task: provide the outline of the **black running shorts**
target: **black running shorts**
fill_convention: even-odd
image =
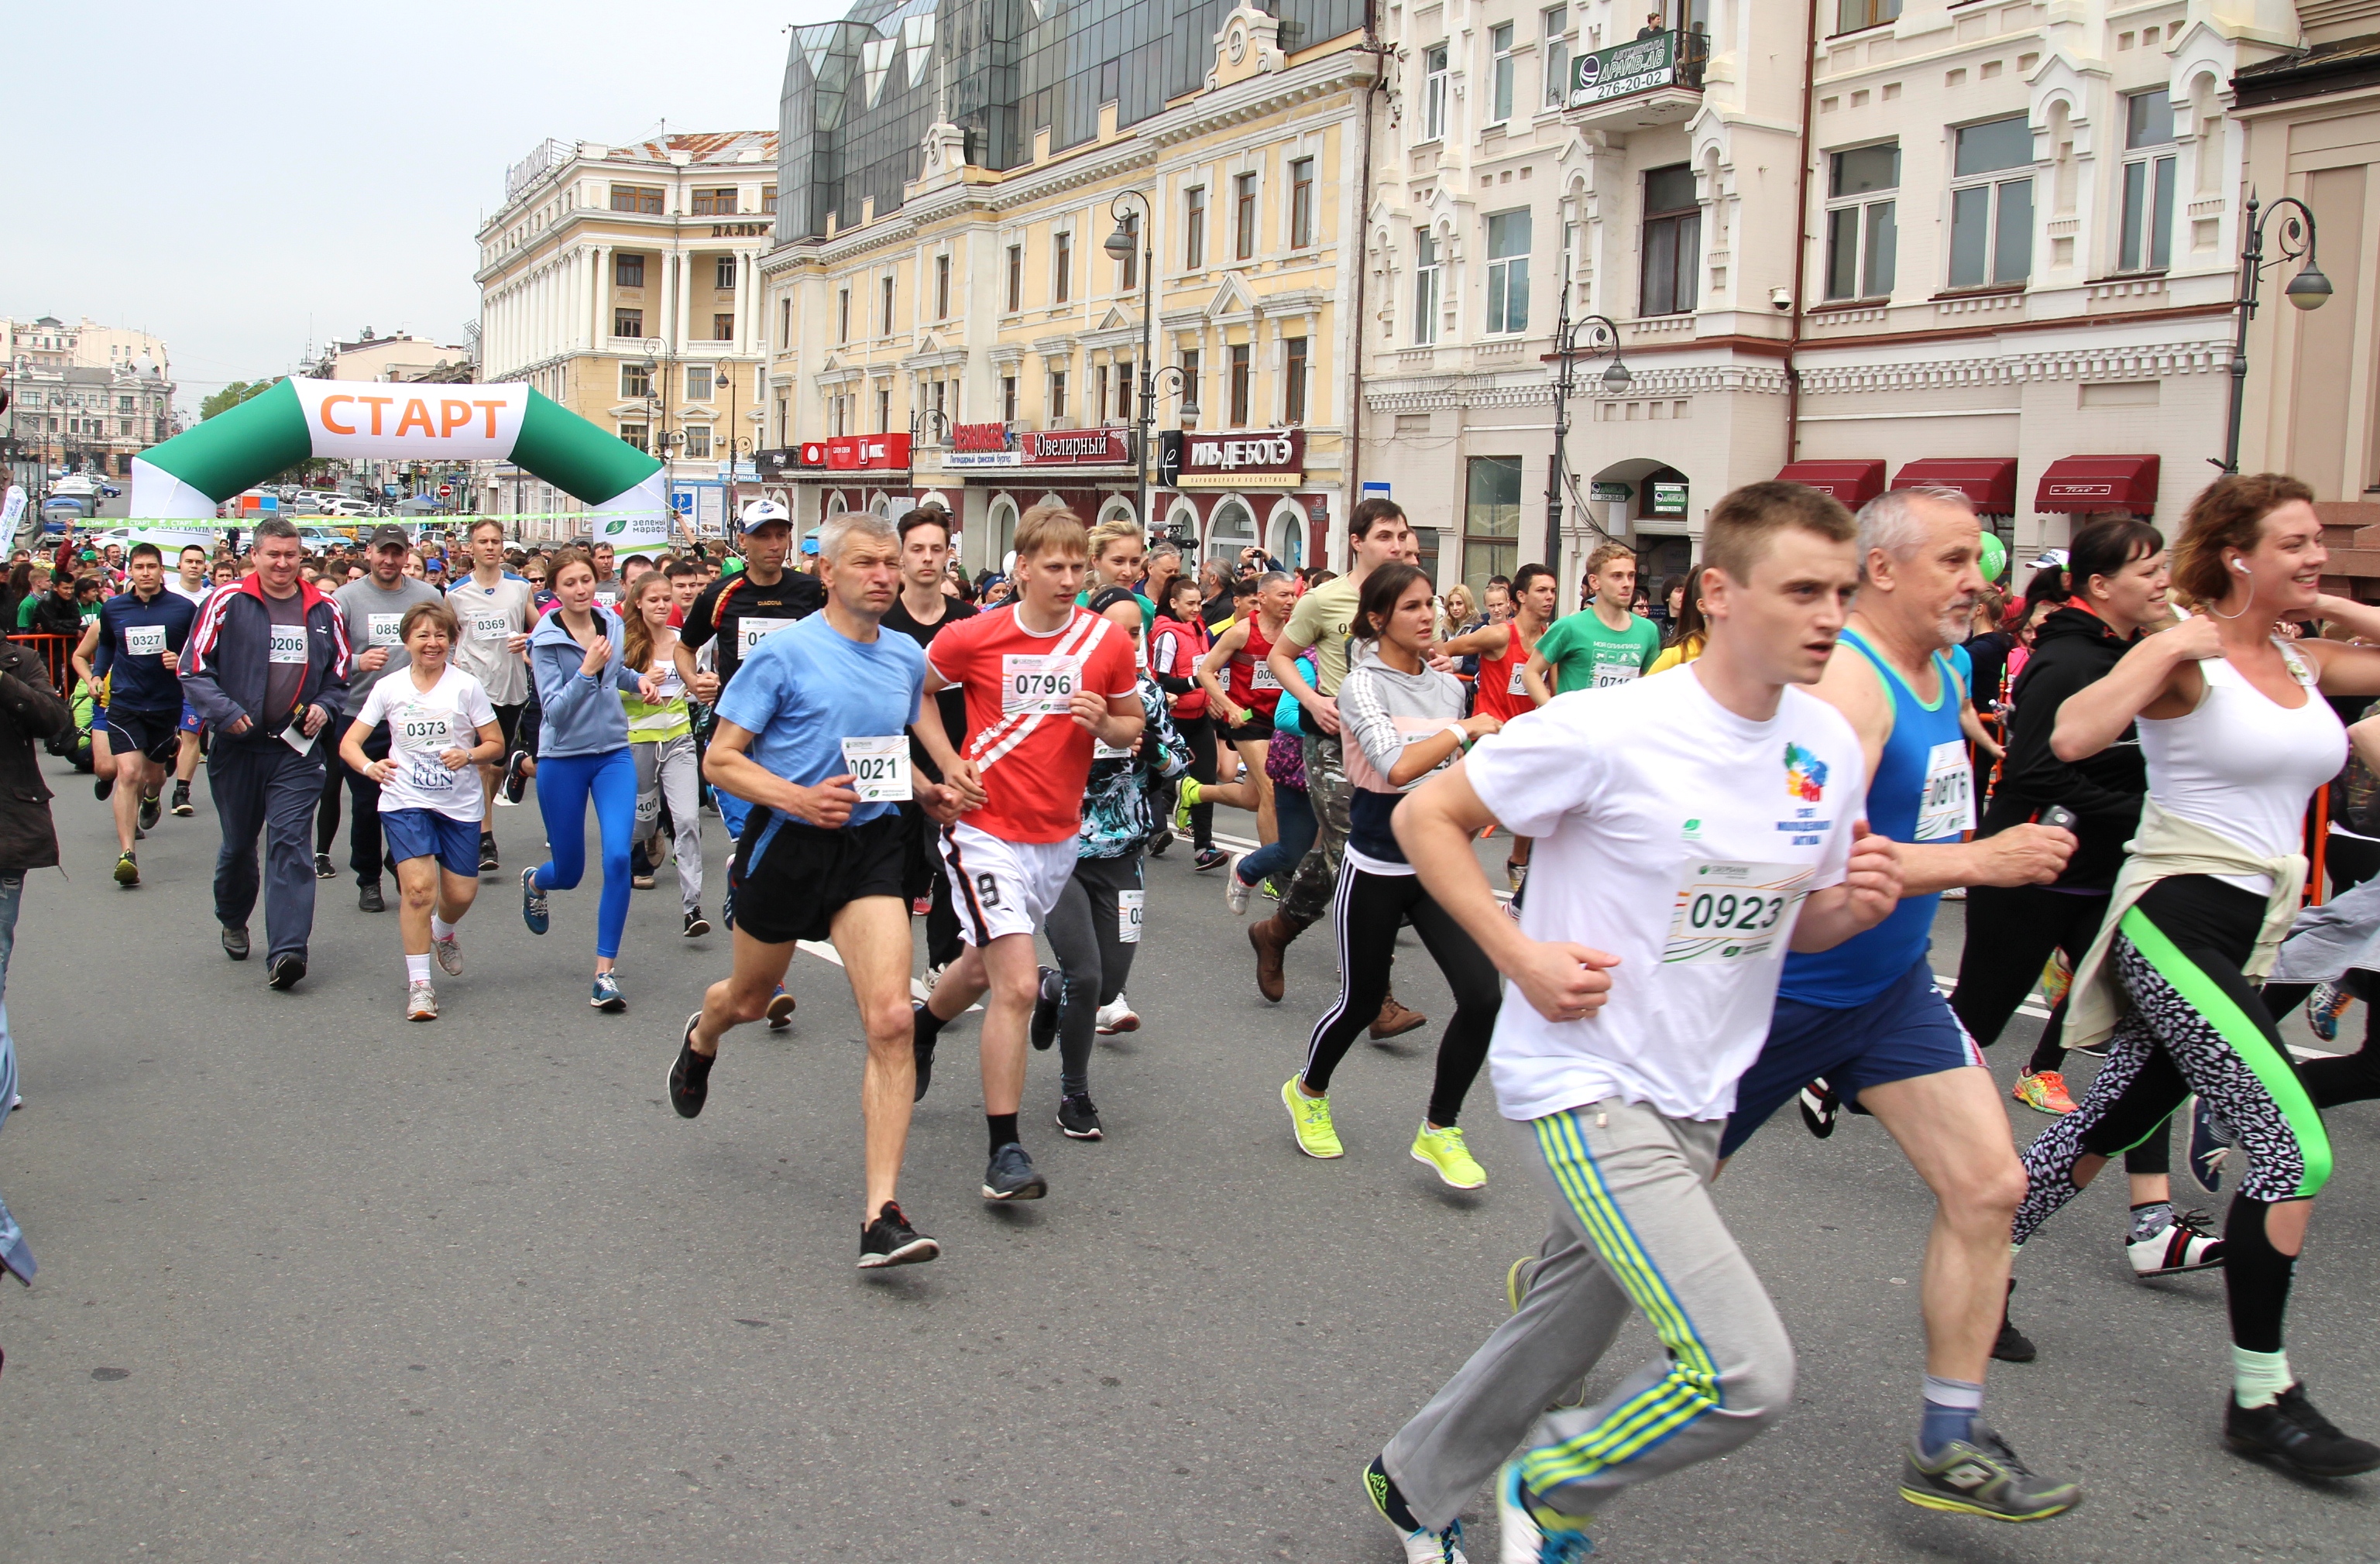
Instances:
[[[755,810],[731,863],[729,890],[735,928],[766,944],[828,940],[834,916],[847,903],[871,895],[901,899],[905,912],[905,871],[914,829],[896,809],[857,826],[825,830],[781,816],[760,826],[761,810]]]

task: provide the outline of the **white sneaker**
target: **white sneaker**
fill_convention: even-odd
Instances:
[[[443,937],[432,936],[432,952],[441,969],[449,976],[460,976],[463,973],[464,964],[457,935],[451,933]]]
[[[1096,1030],[1099,1035],[1110,1035],[1137,1031],[1141,1020],[1130,1008],[1124,995],[1121,993],[1112,1004],[1100,1007],[1096,1015]]]
[[[2224,1262],[2224,1243],[2208,1230],[2204,1213],[2194,1210],[2177,1214],[2171,1222],[2139,1241],[2127,1240],[2126,1250],[2136,1277],[2144,1279],[2220,1267]]]
[[[1225,883],[1225,899],[1228,909],[1235,915],[1244,915],[1248,904],[1253,887],[1241,879],[1238,873],[1239,865],[1247,855],[1242,854],[1233,856],[1226,868]]]
[[[432,985],[426,980],[409,983],[407,1005],[408,1022],[429,1022],[437,1019],[439,1012],[437,1000]]]

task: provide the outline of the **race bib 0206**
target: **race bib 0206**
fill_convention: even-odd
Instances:
[[[1080,685],[1082,658],[1072,656],[1008,654],[1002,657],[1002,714],[1066,714]]]
[[[308,660],[308,631],[304,624],[286,625],[275,624],[272,626],[269,647],[269,661],[277,664],[304,664]]]
[[[1914,841],[1932,842],[1957,838],[1975,826],[1972,766],[1964,741],[1946,741],[1929,748],[1924,793],[1915,822]]]
[[[167,628],[161,624],[127,626],[124,632],[124,651],[130,656],[157,656],[166,652]]]
[[[1140,941],[1144,916],[1146,892],[1143,889],[1121,890],[1117,892],[1118,911],[1118,939],[1120,943],[1136,943]]]
[[[852,787],[865,802],[908,802],[913,796],[911,762],[906,739],[903,734],[842,738],[841,746],[845,765],[853,779]]]
[[[1792,927],[1792,915],[1804,896],[1813,870],[1806,865],[1767,864],[1696,860],[1684,865],[1677,891],[1672,920],[1662,958],[1663,964],[1738,961],[1768,955]]]

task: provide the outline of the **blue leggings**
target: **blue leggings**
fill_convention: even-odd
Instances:
[[[1276,784],[1274,792],[1277,840],[1245,856],[1235,870],[1244,884],[1257,886],[1266,876],[1293,870],[1313,844],[1318,828],[1308,792]]]
[[[540,758],[535,782],[552,858],[533,871],[536,885],[544,891],[577,888],[585,873],[585,813],[590,794],[595,806],[602,855],[602,887],[599,909],[597,956],[616,961],[631,895],[630,860],[638,788],[636,770],[630,750],[625,746],[595,755]]]

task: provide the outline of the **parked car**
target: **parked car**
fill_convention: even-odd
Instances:
[[[375,514],[374,508],[366,501],[351,497],[339,496],[327,498],[323,501],[322,514],[335,516],[368,516]]]

